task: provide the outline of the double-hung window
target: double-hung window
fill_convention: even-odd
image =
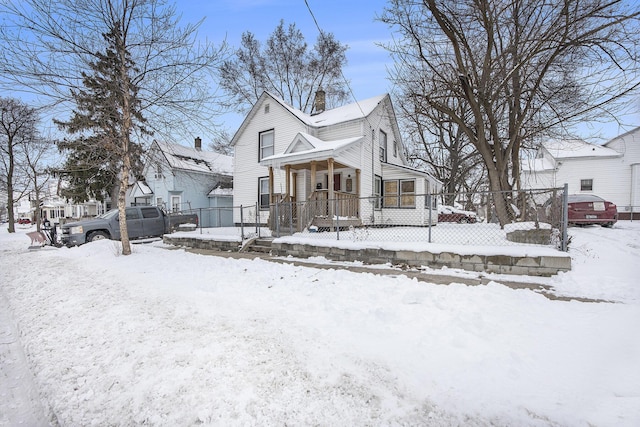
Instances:
[[[387,160],[387,135],[384,131],[380,130],[379,146],[380,154],[379,152],[381,162],[386,162]]]
[[[400,207],[405,208],[415,208],[415,180],[400,180]]]
[[[259,161],[274,154],[274,130],[268,130],[270,131],[261,132],[259,135]]]
[[[382,205],[382,201],[381,197],[382,193],[382,178],[379,176],[375,175],[374,180],[374,194],[375,198],[374,203],[374,209],[381,209]]]
[[[415,208],[415,180],[411,179],[412,180],[388,180],[384,181],[383,186],[384,191],[383,196],[383,208]]]
[[[581,191],[593,191],[593,179],[581,179],[580,185],[581,187]]]
[[[269,189],[269,177],[262,177],[258,179],[258,190],[259,210],[265,210],[269,209],[270,204]]]

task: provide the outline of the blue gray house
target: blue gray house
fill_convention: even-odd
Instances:
[[[187,147],[183,145],[154,141],[148,153],[143,172],[144,180],[136,182],[130,192],[129,199],[131,205],[155,205],[163,207],[168,213],[194,210],[202,210],[200,221],[203,226],[233,226],[232,212],[233,200],[232,190],[233,174],[233,157],[202,150],[201,138],[195,138],[194,147]]]

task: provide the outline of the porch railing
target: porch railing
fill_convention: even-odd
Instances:
[[[353,218],[359,218],[359,200],[355,194],[334,191],[334,199],[329,200],[329,194],[328,190],[317,190],[312,192],[307,201],[300,206],[288,197],[283,197],[278,204],[277,216],[274,209],[272,213],[273,217],[277,217],[281,227],[292,228],[298,231],[302,231],[310,226],[315,218],[321,217],[326,218],[334,216]]]

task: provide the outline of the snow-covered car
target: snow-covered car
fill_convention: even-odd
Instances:
[[[478,220],[477,215],[475,212],[459,209],[453,206],[443,205],[438,205],[438,222],[444,222],[467,223],[476,223]]]

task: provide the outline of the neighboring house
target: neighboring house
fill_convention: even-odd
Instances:
[[[579,140],[549,141],[543,144],[538,150],[535,158],[523,161],[522,170],[522,188],[550,188],[561,187],[568,183],[568,194],[594,194],[614,203],[617,205],[620,219],[630,219],[632,213],[640,214],[640,127],[617,137],[602,145],[595,145]]]
[[[233,205],[231,188],[232,186],[233,158],[222,154],[202,150],[200,138],[195,138],[195,143],[193,148],[181,145],[154,141],[149,151],[143,171],[144,181],[139,181],[134,184],[128,196],[131,205],[155,205],[163,207],[169,212],[175,212],[193,209],[216,208],[229,208],[228,218],[213,224],[200,218],[202,223],[209,226],[232,225],[230,210]]]
[[[328,227],[336,216],[346,225],[427,225],[429,217],[424,195],[440,191],[441,183],[427,173],[408,167],[395,115],[389,95],[382,95],[324,112],[324,92],[319,90],[316,96],[315,114],[308,115],[288,105],[270,93],[263,93],[248,114],[232,139],[235,157],[234,168],[234,202],[235,206],[254,207],[249,213],[261,223],[273,225],[274,204],[282,202],[280,215],[286,206],[295,206],[289,213],[299,231],[311,225]],[[240,223],[239,213],[234,211],[234,222]],[[437,220],[437,213],[431,216],[434,224]]]

